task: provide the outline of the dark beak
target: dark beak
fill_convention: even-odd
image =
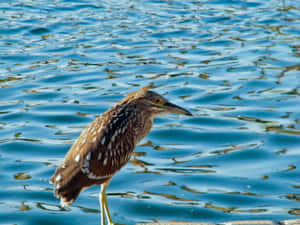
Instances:
[[[164,105],[168,110],[170,113],[174,113],[181,114],[189,116],[193,116],[192,113],[191,113],[187,110],[181,107],[169,102],[166,102]]]

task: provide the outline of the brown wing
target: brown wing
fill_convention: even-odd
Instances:
[[[101,184],[107,181],[123,166],[128,162],[137,141],[137,135],[132,128],[135,124],[128,123],[128,121],[135,121],[134,117],[130,118],[126,109],[119,106],[116,106],[99,117],[87,127],[86,127],[68,152],[62,165],[59,166],[50,180],[55,186],[55,194],[57,197],[61,197],[63,203],[68,204],[72,204],[82,190],[89,186],[94,185]]]

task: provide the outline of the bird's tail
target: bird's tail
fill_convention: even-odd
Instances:
[[[60,198],[60,203],[62,207],[66,207],[65,206],[73,204],[74,200],[75,201],[82,190],[78,188],[77,189],[69,190],[71,191],[61,193],[58,195]]]
[[[93,177],[91,178],[86,174],[81,171],[80,167],[76,166],[76,164],[72,164],[66,167],[65,164],[63,164],[57,168],[54,174],[50,179],[50,183],[54,184],[54,194],[56,197],[61,199],[61,205],[68,205],[72,204],[76,199],[80,193],[82,191],[88,187],[94,185],[99,185],[110,180],[112,176],[100,176],[97,180]]]
[[[78,174],[74,175],[66,176],[65,173],[68,172],[66,168],[58,167],[56,171],[52,177],[50,179],[50,183],[54,184],[54,195],[58,198],[60,198],[61,205],[64,206],[71,205],[76,199],[82,190],[86,189],[82,186],[80,182],[75,182],[76,180],[80,180],[80,178],[78,178]]]

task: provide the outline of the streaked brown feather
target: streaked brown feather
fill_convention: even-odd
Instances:
[[[108,180],[128,162],[136,144],[148,134],[152,126],[152,117],[149,115],[141,115],[144,111],[137,108],[133,100],[137,97],[137,93],[133,93],[127,96],[124,100],[101,115],[85,128],[68,152],[63,163],[56,170],[50,181],[55,185],[55,195],[62,198],[63,202],[67,204],[72,204],[83,189],[92,185],[99,185]]]

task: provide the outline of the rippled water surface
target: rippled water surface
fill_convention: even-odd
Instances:
[[[228,220],[253,219],[284,219],[295,218],[300,215],[300,138],[300,77],[300,1],[277,0],[265,1],[253,0],[173,1],[144,0],[128,1],[124,0],[112,1],[27,0],[23,1],[0,1],[0,217],[0,224],[36,225],[47,224],[99,224],[98,187],[93,187],[84,191],[73,205],[64,209],[60,207],[59,200],[53,197],[53,186],[48,183],[49,178],[60,163],[68,149],[85,126],[129,92],[150,85],[169,99],[193,112],[194,118],[176,115],[168,115],[155,119],[155,125],[150,133],[138,146],[132,159],[113,179],[108,189],[108,203],[115,222],[126,224],[159,221],[185,221],[220,222]]]

